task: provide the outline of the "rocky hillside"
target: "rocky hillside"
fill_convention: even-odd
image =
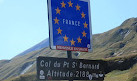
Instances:
[[[113,65],[109,65],[108,72],[110,72],[114,70],[129,70],[132,66],[137,67],[133,65],[137,62],[136,58],[137,56],[137,18],[130,18],[122,23],[119,27],[116,27],[116,28],[106,32],[99,34],[93,35],[93,52],[91,53],[87,53],[83,52],[79,53],[73,53],[73,58],[93,59],[102,59],[107,61],[108,63]],[[24,75],[25,73],[25,78],[27,74],[27,76],[33,76],[34,79],[36,68],[36,57],[40,56],[53,57],[66,57],[66,51],[50,50],[50,49],[46,47],[40,48],[39,47],[40,44],[41,47],[41,43],[35,46],[40,49],[38,49],[34,50],[30,52],[23,53],[15,57],[8,61],[0,61],[0,80],[3,80],[18,76],[19,76],[20,79],[20,75]],[[44,42],[42,45],[44,46],[45,44]],[[33,74],[28,74],[28,73],[32,73]],[[16,80],[14,81],[18,81],[20,80]],[[36,81],[36,78],[35,80],[32,81]],[[23,80],[26,81],[28,80]],[[10,79],[9,81],[11,81]]]

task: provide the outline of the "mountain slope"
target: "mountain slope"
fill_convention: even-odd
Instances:
[[[131,54],[133,54],[137,52],[137,18],[131,18],[125,21],[118,27],[109,31],[99,34],[93,35],[93,52],[91,53],[83,54],[82,53],[80,57],[89,58],[89,59],[92,58],[103,58],[112,57],[124,55]]]
[[[1,67],[10,61],[11,60],[0,60],[0,67]]]
[[[93,51],[94,52],[90,53],[81,52],[79,56],[78,57],[74,56],[72,57],[75,58],[92,59],[98,59],[116,57],[121,57],[120,62],[124,60],[122,59],[127,55],[136,55],[137,53],[137,18],[130,18],[122,23],[119,27],[116,27],[116,28],[106,32],[99,34],[97,34],[93,35]],[[47,44],[49,43],[45,40],[41,43],[40,43],[26,51],[13,58],[5,64],[0,64],[1,65],[3,65],[0,68],[0,80],[2,80],[13,77],[28,73],[37,71],[36,70],[36,57],[40,56],[53,57],[66,57],[66,51],[52,50],[51,50],[45,46],[49,45]],[[117,64],[117,60],[113,60],[116,61]],[[119,64],[119,59],[118,62]],[[115,67],[114,70],[116,69]],[[136,63],[136,60],[135,61]],[[129,70],[129,67],[128,68]]]
[[[49,47],[49,39],[48,38],[46,39],[34,46],[25,51],[18,55],[16,56],[21,56],[33,51],[34,51],[47,47]]]

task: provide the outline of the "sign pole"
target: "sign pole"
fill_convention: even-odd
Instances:
[[[67,55],[68,59],[72,59],[72,52],[71,51],[67,51]]]
[[[71,51],[67,51],[67,57],[68,59],[72,59],[72,52]],[[72,81],[74,80],[70,80],[68,81]]]

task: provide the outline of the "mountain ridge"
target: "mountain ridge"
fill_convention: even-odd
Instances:
[[[19,54],[16,56],[21,56],[31,52],[34,51],[47,47],[49,47],[49,38],[46,38],[46,39],[37,44],[30,48]]]

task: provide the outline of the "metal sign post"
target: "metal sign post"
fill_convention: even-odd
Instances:
[[[72,52],[71,51],[67,51],[67,55],[68,59],[72,59]],[[72,81],[74,80],[70,80],[68,81]]]
[[[68,59],[72,59],[72,52],[71,51],[67,51],[67,55]]]

